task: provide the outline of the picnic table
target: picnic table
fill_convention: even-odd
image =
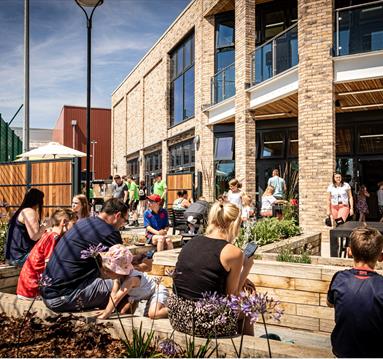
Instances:
[[[346,252],[349,245],[349,238],[352,231],[356,228],[363,225],[360,221],[349,221],[345,223],[338,226],[330,231],[330,257],[341,257],[343,252],[345,258],[347,253]],[[378,230],[383,234],[383,222],[366,222],[368,227],[376,228]]]

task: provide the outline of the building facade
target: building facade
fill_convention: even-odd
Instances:
[[[235,176],[243,183],[243,190],[259,198],[264,190],[273,168],[279,168],[286,178],[290,196],[299,196],[299,221],[304,230],[320,230],[327,238],[328,232],[324,226],[327,202],[327,189],[335,170],[341,171],[356,192],[362,183],[374,194],[378,182],[383,180],[383,24],[383,1],[355,0],[193,0],[112,94],[112,170],[121,174],[132,173],[148,181],[155,172],[170,173],[195,172],[204,195],[211,199],[227,189],[228,180]]]
[[[107,179],[111,173],[111,147],[110,143],[111,133],[111,110],[104,108],[91,108],[91,170],[93,179]],[[86,107],[70,106],[64,105],[62,109],[59,117],[53,130],[53,141],[86,153]],[[86,158],[81,158],[81,165],[82,179],[85,180],[86,166]]]

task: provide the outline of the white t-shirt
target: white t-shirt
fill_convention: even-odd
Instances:
[[[228,193],[228,200],[229,202],[234,204],[240,209],[242,209],[242,197],[241,199],[242,193],[240,192],[232,192],[231,189]]]
[[[248,219],[253,215],[254,211],[252,207],[248,206],[244,206],[242,209],[241,217],[243,218],[247,218]]]
[[[336,187],[332,184],[329,185],[327,190],[331,195],[331,204],[334,205],[342,204],[348,206],[349,204],[348,193],[346,192],[352,189],[348,183],[343,183],[343,186],[340,187]]]
[[[272,205],[277,199],[272,195],[268,196],[262,196],[262,199],[261,212],[265,212],[273,210],[272,209]]]

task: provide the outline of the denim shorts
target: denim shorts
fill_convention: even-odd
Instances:
[[[85,281],[80,287],[76,289],[70,294],[50,299],[42,299],[48,308],[56,312],[72,312],[84,310],[89,310],[98,308],[102,309],[106,307],[113,285],[113,280],[109,279],[96,278],[89,281]]]
[[[162,305],[167,306],[167,303],[169,295],[168,289],[164,286],[160,284],[156,290],[152,295],[147,301],[144,312],[144,316],[148,316],[149,309],[153,304],[153,306],[159,303],[164,304]]]

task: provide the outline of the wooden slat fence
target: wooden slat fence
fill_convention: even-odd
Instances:
[[[177,191],[182,190],[187,190],[188,192],[189,199],[192,198],[194,199],[194,187],[193,183],[194,173],[182,173],[180,174],[169,174],[167,177],[167,203],[168,207],[172,207],[173,202],[177,199]]]
[[[71,200],[73,195],[79,193],[79,189],[80,181],[78,167],[79,161],[76,159],[58,159],[56,160],[30,161],[9,163],[0,163],[0,203],[5,202],[10,205],[11,211],[15,211],[20,205],[27,190],[32,187],[40,190],[45,193],[44,202],[44,216],[49,216],[56,207],[71,207]]]

